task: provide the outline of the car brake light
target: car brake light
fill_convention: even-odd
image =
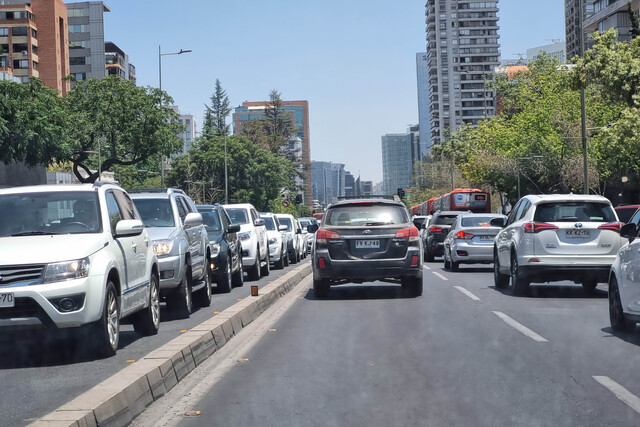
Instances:
[[[435,233],[440,232],[442,231],[442,227],[435,226],[431,226],[429,229],[430,234],[431,233]]]
[[[458,239],[460,239],[471,240],[474,236],[474,234],[468,233],[462,230],[458,232],[455,237]]]
[[[320,257],[318,260],[319,269],[320,268],[326,268],[325,260],[324,257]]]
[[[409,238],[409,241],[415,241],[419,240],[419,232],[417,228],[415,227],[410,227],[408,228],[402,229],[396,232],[395,237],[396,238]]]
[[[411,266],[417,266],[418,264],[418,256],[414,255],[412,258],[412,262]]]
[[[558,227],[552,224],[537,222],[528,222],[523,225],[524,231],[526,233],[537,233],[541,231],[548,230],[558,229]]]
[[[614,231],[619,233],[622,225],[622,223],[618,222],[612,222],[614,223],[610,223],[604,224],[598,227],[598,229],[605,230],[609,230]]]
[[[316,233],[316,241],[317,243],[326,244],[326,240],[331,240],[340,239],[340,235],[336,232],[331,230],[321,229],[319,229]]]

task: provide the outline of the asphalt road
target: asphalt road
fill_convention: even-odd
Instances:
[[[216,294],[214,289],[211,306],[206,308],[196,308],[189,319],[175,319],[161,304],[161,322],[159,334],[149,337],[144,337],[134,332],[131,324],[121,324],[120,346],[116,355],[106,359],[96,359],[94,355],[82,348],[78,347],[70,340],[49,340],[46,335],[34,337],[0,337],[0,384],[2,388],[0,402],[1,426],[22,426],[56,409],[117,372],[131,363],[178,336],[183,332],[201,323],[250,294],[251,285],[263,286],[283,275],[289,270],[302,264],[298,263],[281,270],[271,269],[270,275],[253,282],[248,281],[245,274],[245,283],[243,287],[235,288],[228,294]]]
[[[462,266],[460,272],[443,271],[441,262],[426,263],[424,295],[417,298],[402,298],[399,287],[387,284],[347,285],[331,289],[329,299],[314,299],[310,279],[302,282],[273,313],[242,331],[230,344],[211,357],[183,382],[133,421],[136,427],[163,425],[198,426],[437,426],[448,425],[483,426],[565,426],[640,426],[640,327],[634,333],[614,334],[609,327],[606,285],[600,285],[594,294],[585,293],[581,286],[568,283],[533,285],[530,296],[518,297],[494,288],[491,268]]]

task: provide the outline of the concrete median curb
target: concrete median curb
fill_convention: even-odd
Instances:
[[[91,389],[50,413],[33,422],[30,426],[72,426],[76,427],[95,426],[120,426],[127,425],[149,405],[163,396],[206,359],[224,346],[227,342],[289,291],[312,271],[309,262],[290,271],[282,277],[261,288],[257,297],[248,296],[219,314],[198,325],[159,348],[153,351]]]

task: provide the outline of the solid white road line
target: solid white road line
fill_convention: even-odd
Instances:
[[[475,295],[474,294],[463,287],[457,285],[453,287],[455,288],[462,293],[471,299],[475,301],[480,301],[480,298]]]
[[[620,400],[626,404],[636,412],[640,413],[640,398],[633,394],[628,390],[610,378],[606,376],[593,376],[593,378],[601,384],[608,389]]]
[[[432,270],[431,269],[427,264],[423,264],[423,267],[428,270]]]
[[[437,272],[431,272],[435,275],[441,279],[445,281],[448,281],[448,278],[447,278],[441,274]]]
[[[513,328],[537,342],[548,342],[548,340],[518,322],[507,315],[501,312],[497,311],[491,311],[495,314],[506,323]]]

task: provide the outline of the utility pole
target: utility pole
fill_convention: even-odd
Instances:
[[[581,114],[581,133],[583,156],[583,194],[589,194],[588,175],[588,165],[587,142],[586,116],[585,93],[585,87],[581,87],[580,92]],[[579,8],[579,19],[580,51],[580,57],[584,57],[585,45],[583,24],[584,18],[584,0],[578,0]]]

